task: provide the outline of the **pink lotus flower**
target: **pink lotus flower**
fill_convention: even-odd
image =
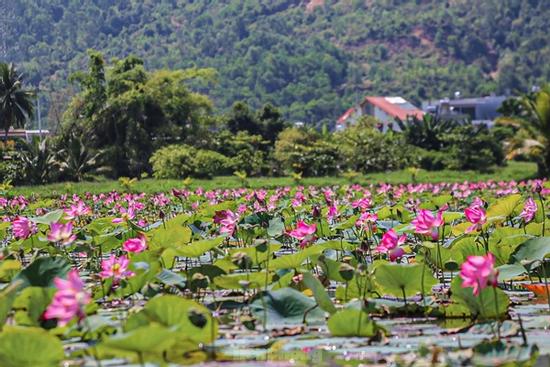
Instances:
[[[355,225],[359,227],[363,227],[366,223],[370,223],[375,224],[378,219],[378,217],[376,213],[365,212],[360,215],[360,216],[358,220],[356,221]]]
[[[439,231],[438,228],[444,224],[443,213],[443,208],[438,211],[436,216],[429,210],[423,209],[420,210],[415,219],[410,222],[415,226],[415,232],[419,234],[430,235],[434,241],[438,239],[439,235]]]
[[[524,207],[521,213],[520,212],[520,217],[523,218],[525,223],[527,223],[531,221],[534,217],[538,209],[538,207],[535,201],[530,197],[525,201]]]
[[[123,250],[128,252],[137,253],[143,252],[143,251],[147,249],[147,240],[146,236],[142,233],[140,233],[137,238],[134,238],[126,240],[123,244]]]
[[[133,207],[129,207],[128,209],[122,208],[120,208],[120,217],[114,218],[111,222],[117,224],[120,223],[124,223],[131,220],[135,218],[135,211]]]
[[[317,228],[315,224],[308,225],[303,220],[298,220],[296,228],[286,233],[289,235],[289,236],[299,241],[300,241],[300,247],[304,247],[311,243],[315,240],[315,233]]]
[[[79,320],[85,317],[84,306],[88,304],[91,300],[91,296],[84,288],[84,283],[80,278],[77,270],[73,269],[69,272],[66,280],[57,277],[53,280],[57,289],[51,304],[48,307],[43,315],[45,319],[57,319],[59,327],[67,324],[74,316],[78,316]]]
[[[338,215],[338,209],[336,205],[334,204],[333,204],[329,206],[327,214],[327,220],[329,221],[333,221]]]
[[[498,280],[498,270],[494,268],[495,262],[495,258],[493,254],[489,252],[484,256],[468,256],[466,262],[463,263],[461,267],[460,276],[463,280],[462,285],[463,288],[472,287],[474,295],[479,295],[480,291],[490,285],[496,288]]]
[[[406,235],[398,236],[394,229],[391,229],[384,234],[381,241],[375,250],[380,253],[387,253],[391,261],[395,261],[396,259],[400,257],[404,254],[404,250],[398,246],[402,245],[406,240]]]
[[[32,235],[37,232],[37,228],[35,224],[25,217],[17,217],[12,223],[12,228],[13,234],[16,239],[27,239]]]
[[[125,279],[131,277],[136,274],[128,270],[128,266],[130,262],[128,258],[124,254],[118,258],[113,254],[112,254],[109,259],[103,260],[101,266],[102,266],[102,270],[99,274],[101,278],[113,278],[114,282],[117,282],[121,279]]]
[[[73,226],[72,221],[65,224],[57,223],[58,222],[50,224],[50,231],[47,236],[48,241],[56,243],[59,243],[63,245],[68,245],[76,240],[76,235],[72,234]]]
[[[80,201],[78,201],[76,205],[71,205],[70,209],[65,210],[66,217],[65,218],[69,220],[72,220],[81,216],[87,215],[90,214],[90,209],[84,202]]]
[[[219,232],[222,234],[228,234],[230,237],[235,232],[239,218],[239,214],[235,213],[228,209],[227,210],[217,211],[213,219],[214,223],[220,224]]]
[[[480,206],[471,206],[465,209],[464,213],[467,219],[472,225],[465,230],[465,233],[470,233],[478,230],[482,228],[483,224],[485,224],[487,220],[485,210]]]
[[[363,197],[363,198],[353,201],[351,205],[353,209],[360,208],[361,210],[365,210],[369,208],[372,204],[370,198],[366,197]]]

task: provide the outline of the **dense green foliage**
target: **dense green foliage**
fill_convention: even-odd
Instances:
[[[359,183],[365,185],[372,183],[387,182],[395,184],[418,182],[455,182],[487,180],[494,180],[519,181],[535,177],[537,168],[535,163],[510,161],[505,167],[498,167],[492,172],[464,171],[454,171],[450,170],[432,171],[418,170],[413,176],[409,169],[387,172],[378,172],[355,176],[350,178],[341,176],[306,177],[299,181],[287,176],[281,177],[255,177],[247,179],[248,187],[253,188],[271,188],[282,186],[305,185],[324,186],[329,184],[342,185],[353,183]],[[88,192],[93,193],[109,192],[114,190],[127,189],[119,180],[97,180],[77,183],[67,182],[61,182],[42,185],[12,187],[6,191],[11,195],[33,195],[47,198],[56,196],[66,193],[76,193],[83,195]],[[193,190],[200,187],[205,190],[214,190],[218,188],[236,188],[244,186],[242,180],[236,176],[217,176],[212,179],[192,179],[187,182],[187,187]],[[163,179],[147,178],[133,181],[129,189],[140,192],[153,193],[161,191],[168,191],[183,184],[181,179]],[[2,174],[2,164],[0,164],[0,174]]]
[[[72,99],[69,109],[65,112],[64,123],[60,132],[62,136],[75,133],[86,138],[88,146],[103,152],[104,159],[109,163],[113,176],[137,176],[149,170],[148,160],[155,150],[169,143],[196,141],[204,135],[209,124],[211,104],[209,99],[203,95],[191,92],[183,82],[193,78],[210,78],[211,70],[203,69],[146,71],[141,59],[131,56],[121,60],[114,60],[112,67],[105,70],[102,54],[90,50],[89,71],[76,73],[70,77],[78,82],[82,91]]]
[[[536,161],[538,165],[539,175],[547,177],[550,173],[550,85],[546,84],[537,93],[531,93],[509,101],[504,112],[504,117],[500,118],[498,122],[504,127],[512,128],[517,131],[508,142],[511,157],[524,155]]]
[[[102,0],[85,1],[65,0],[16,0],[2,3],[1,8],[5,24],[2,35],[10,61],[17,62],[33,84],[61,90],[70,74],[84,67],[88,48],[101,49],[109,58],[137,54],[150,69],[167,68],[212,67],[218,71],[217,83],[213,85],[196,84],[212,98],[216,106],[225,110],[241,99],[258,108],[266,102],[282,107],[287,118],[315,123],[327,118],[333,120],[354,100],[365,94],[398,94],[417,102],[423,99],[440,98],[460,90],[464,96],[489,92],[525,91],[533,84],[550,79],[550,46],[547,41],[549,9],[545,0],[433,1],[399,0],[363,1],[335,0],[317,2],[325,5],[307,8],[308,1],[295,0],[155,1],[150,2]],[[49,95],[51,105],[58,100]]]
[[[221,174],[226,173],[230,165],[228,158],[219,153],[213,151],[202,149],[197,149],[191,146],[185,145],[170,145],[157,150],[150,159],[155,178],[185,178],[189,176],[204,178],[210,178],[217,174]]]
[[[406,122],[398,121],[405,142],[415,147],[415,154],[410,151],[404,155],[415,162],[422,168],[430,170],[450,169],[461,170],[473,169],[482,170],[488,169],[495,165],[502,165],[505,157],[502,144],[503,138],[508,136],[506,131],[499,129],[489,129],[485,124],[475,125],[467,121],[439,120],[428,114],[421,119],[414,118]],[[395,152],[403,152],[402,147]],[[400,143],[400,147],[405,146]]]

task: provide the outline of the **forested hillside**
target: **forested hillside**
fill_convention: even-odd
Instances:
[[[132,53],[143,59],[148,69],[169,68],[211,67],[217,70],[216,84],[194,86],[209,95],[221,111],[239,100],[245,100],[255,107],[268,103],[279,106],[290,119],[311,122],[335,118],[351,103],[363,94],[398,94],[417,102],[424,99],[448,96],[458,89],[465,95],[530,89],[531,85],[550,79],[550,46],[548,40],[550,9],[546,0],[330,0],[326,1],[272,0],[127,0],[13,0],[0,3],[0,60],[17,63],[31,83],[63,93],[71,93],[67,87],[69,73],[86,68],[88,47],[99,50],[109,57],[123,57]]]

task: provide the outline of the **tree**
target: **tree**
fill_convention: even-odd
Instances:
[[[32,91],[23,88],[23,84],[22,75],[18,73],[14,65],[10,64],[0,63],[0,120],[5,133],[5,138],[6,142],[8,132],[11,127],[23,127],[26,121],[32,118],[34,109],[32,101],[34,94]]]
[[[534,94],[521,96],[518,100],[520,104],[519,108],[516,108],[514,113],[498,120],[500,124],[508,124],[519,128],[516,138],[511,141],[510,157],[520,154],[526,153],[536,159],[538,167],[538,174],[541,176],[547,176],[550,172],[550,84],[547,84]]]
[[[206,134],[211,122],[210,114],[212,105],[207,96],[190,91],[185,84],[191,79],[208,79],[213,77],[213,71],[209,69],[163,70],[148,72],[145,68],[142,60],[132,55],[120,60],[114,60],[112,67],[105,72],[101,54],[90,51],[89,72],[81,72],[72,78],[78,82],[82,91],[73,98],[68,111],[65,115],[64,135],[78,130],[87,146],[94,150],[103,152],[102,157],[109,164],[113,177],[126,176],[136,177],[151,170],[149,159],[154,151],[161,147],[169,144],[190,142],[198,145]],[[89,152],[91,158],[95,152]]]
[[[256,117],[249,107],[245,102],[240,101],[235,103],[232,108],[227,117],[227,126],[230,131],[235,134],[240,131],[245,131],[253,135],[259,135],[262,129]]]
[[[277,138],[278,134],[285,128],[285,122],[280,111],[275,107],[270,104],[265,104],[257,113],[257,118],[261,124],[261,134],[263,138],[273,144]]]

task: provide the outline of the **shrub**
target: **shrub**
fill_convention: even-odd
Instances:
[[[341,155],[338,146],[331,141],[323,140],[319,134],[312,130],[303,128],[293,128],[284,129],[280,134],[275,146],[273,157],[280,165],[286,173],[301,173],[305,176],[321,176],[334,174],[338,172],[341,159]]]
[[[431,171],[443,170],[447,165],[448,161],[447,154],[440,151],[428,150],[420,148],[417,148],[417,151],[419,159],[419,166],[423,169]]]
[[[208,148],[222,154],[230,159],[230,165],[232,170],[245,172],[249,176],[258,176],[267,173],[266,151],[268,147],[268,142],[263,140],[262,136],[258,135],[251,135],[245,131],[240,131],[234,134],[227,130],[222,130],[212,135]]]
[[[192,161],[193,169],[191,176],[199,178],[211,178],[215,175],[229,174],[230,170],[230,160],[222,154],[213,151],[201,149],[197,149]]]
[[[190,176],[200,178],[210,178],[215,175],[227,174],[230,169],[230,162],[228,158],[221,154],[210,150],[199,149],[186,145],[169,145],[158,150],[153,154],[150,160],[153,170],[153,176],[156,178],[184,178]]]
[[[481,171],[489,170],[493,165],[502,165],[505,158],[501,142],[497,140],[489,128],[485,125],[475,125],[468,123],[455,128],[451,133],[443,134],[442,139],[444,146],[443,152],[447,155],[446,168],[458,170],[465,170],[469,169]]]
[[[371,125],[370,121],[360,121],[356,125],[352,126],[341,132],[337,133],[335,138],[342,154],[346,168],[352,170],[364,173],[400,169],[417,164],[416,148],[407,144],[402,135],[391,132],[382,133]]]

